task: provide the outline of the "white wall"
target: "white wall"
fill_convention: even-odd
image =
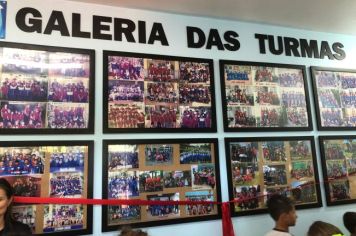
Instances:
[[[224,137],[294,136],[309,135],[316,136],[328,134],[342,135],[346,134],[350,135],[356,133],[351,131],[333,132],[317,132],[316,127],[316,117],[313,102],[311,106],[314,130],[306,132],[266,132],[224,133],[223,128],[218,60],[223,59],[293,64],[299,64],[307,66],[318,66],[335,67],[355,69],[356,48],[354,44],[356,37],[344,35],[316,32],[264,25],[196,17],[184,16],[162,13],[71,2],[67,1],[33,0],[8,1],[7,32],[6,41],[56,46],[95,49],[96,53],[95,130],[95,135],[56,135],[18,136],[4,135],[0,136],[0,141],[23,140],[95,140],[94,183],[94,198],[101,198],[102,180],[102,139],[146,139],[185,138],[188,134],[102,134],[102,66],[102,50],[109,50],[205,58],[214,59],[215,80],[217,112],[217,122],[218,132],[210,134],[193,133],[188,135],[193,138],[210,137],[219,139],[219,148],[222,198],[223,202],[228,200],[227,180],[225,162]],[[56,33],[49,35],[22,32],[15,24],[15,15],[21,7],[34,7],[42,13],[45,25],[52,10],[64,11],[69,29],[71,26],[71,13],[82,13],[82,30],[90,31],[92,24],[92,15],[126,18],[134,21],[145,20],[149,26],[154,22],[162,22],[170,46],[164,47],[159,44],[149,45],[134,43],[63,37]],[[311,39],[324,40],[332,43],[337,41],[342,43],[346,52],[346,59],[342,61],[323,59],[300,58],[283,56],[263,55],[259,53],[258,41],[254,37],[255,33],[268,34]],[[241,48],[236,52],[200,49],[191,49],[187,47],[186,26],[195,26],[207,31],[211,28],[216,28],[221,32],[232,30],[238,32]],[[343,206],[327,207],[298,211],[299,218],[296,227],[292,228],[292,233],[297,236],[305,235],[308,227],[315,220],[323,220],[334,224],[342,228],[346,232],[342,223],[342,215],[345,211],[356,208],[356,204]],[[221,220],[181,224],[147,228],[149,235],[154,236],[202,235],[213,236],[222,235]],[[236,236],[257,236],[262,235],[273,227],[273,220],[266,214],[255,216],[235,217],[233,220]],[[94,215],[93,235],[101,235],[101,210],[100,206],[94,206]],[[320,155],[317,141],[316,143],[320,179],[322,179],[320,164]],[[312,102],[310,74],[307,69],[310,97]],[[323,200],[325,204],[325,197],[323,186],[321,186]],[[118,235],[114,232],[102,235]]]

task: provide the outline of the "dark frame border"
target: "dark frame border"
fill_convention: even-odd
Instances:
[[[356,70],[349,69],[345,69],[326,67],[320,67],[312,66],[310,67],[311,79],[312,77],[313,93],[314,97],[316,114],[317,118],[317,126],[318,130],[325,131],[338,131],[343,130],[347,131],[352,130],[356,130],[356,127],[337,126],[333,127],[323,126],[322,127],[321,118],[319,103],[318,89],[316,81],[315,72],[318,71],[340,72],[343,72],[356,73]]]
[[[221,202],[221,193],[219,161],[218,139],[172,139],[160,140],[156,139],[148,140],[141,139],[137,140],[103,140],[103,164],[102,168],[103,172],[102,199],[108,199],[108,168],[107,170],[108,162],[108,146],[118,144],[171,144],[194,143],[211,143],[214,147],[215,162],[216,184],[216,189],[217,199],[213,201]],[[174,224],[186,223],[202,221],[215,220],[221,219],[222,214],[220,206],[217,206],[218,212],[216,215],[201,216],[193,217],[180,218],[164,220],[149,221],[145,222],[133,223],[129,225],[135,228],[159,226]],[[108,210],[108,206],[102,206],[102,232],[117,231],[120,225],[116,225],[110,226],[107,223]]]
[[[340,135],[336,136],[319,136],[319,140],[321,159],[322,167],[324,183],[327,206],[335,206],[340,205],[351,204],[356,203],[356,197],[355,199],[345,200],[335,201],[331,201],[330,194],[329,179],[328,181],[327,171],[325,150],[324,141],[331,140],[339,140],[352,139],[356,139],[356,136],[352,135],[338,136]]]
[[[1,142],[1,147],[19,147],[42,146],[80,146],[80,145],[88,147],[88,173],[87,180],[88,178],[87,187],[87,198],[92,200],[93,194],[93,186],[94,164],[94,142],[89,140],[83,141],[79,141],[74,140],[70,141],[9,141]],[[34,234],[35,235],[39,235],[43,236],[47,235],[60,236],[68,236],[92,234],[93,232],[93,205],[87,205],[87,216],[86,223],[87,227],[86,229],[72,230],[63,231],[50,233]]]
[[[13,48],[29,50],[37,50],[49,52],[69,53],[78,54],[85,54],[89,56],[90,60],[89,67],[90,67],[89,82],[89,100],[88,104],[89,108],[88,115],[88,128],[82,129],[77,128],[75,129],[53,129],[47,128],[35,129],[0,129],[0,134],[37,134],[94,134],[94,120],[95,94],[95,50],[89,49],[70,48],[64,47],[49,46],[28,44],[7,42],[0,41],[0,47],[7,48]]]
[[[212,59],[193,58],[161,55],[149,54],[137,53],[114,51],[110,51],[104,50],[103,53],[103,133],[169,133],[176,133],[195,132],[208,133],[217,132],[216,117],[215,92],[214,68]],[[109,128],[108,119],[108,108],[109,104],[108,99],[108,57],[113,56],[132,57],[148,59],[180,61],[184,61],[202,63],[209,63],[210,77],[211,111],[211,128],[194,128],[196,129],[188,128]]]
[[[312,136],[299,136],[297,137],[258,137],[236,138],[225,138],[226,163],[227,170],[228,184],[229,200],[234,200],[233,189],[232,174],[231,170],[230,149],[230,144],[233,142],[253,142],[276,141],[290,141],[301,140],[310,141],[311,145],[311,152],[313,156],[313,166],[315,181],[316,188],[317,202],[315,203],[295,205],[295,209],[300,209],[317,208],[322,207],[321,190],[320,192],[319,176],[317,164],[317,159],[316,155],[314,137]],[[231,216],[239,216],[254,215],[268,213],[267,208],[237,212],[234,211],[234,203],[231,203],[230,208]]]
[[[223,60],[219,60],[220,75],[221,91],[222,104],[223,112],[223,116],[224,132],[234,132],[239,131],[243,132],[266,131],[309,131],[313,130],[313,126],[312,122],[310,105],[309,92],[307,81],[306,68],[304,65],[280,64],[274,63],[257,62],[243,61]],[[254,66],[275,67],[280,68],[293,69],[297,69],[301,70],[303,74],[304,88],[306,107],[307,112],[308,116],[308,126],[306,127],[245,127],[228,127],[227,106],[226,87],[224,75],[224,66],[228,64],[231,65]]]

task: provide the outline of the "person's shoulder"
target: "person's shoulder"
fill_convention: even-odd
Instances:
[[[266,235],[265,233],[265,236],[292,236],[292,234],[286,232],[274,230],[269,231]]]
[[[13,220],[11,223],[12,223],[12,230],[14,231],[23,233],[25,235],[24,233],[26,233],[26,235],[30,235],[32,234],[31,231],[30,227],[28,225],[18,221]]]

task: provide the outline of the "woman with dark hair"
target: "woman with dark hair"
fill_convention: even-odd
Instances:
[[[134,230],[130,227],[129,226],[125,226],[119,231],[121,231],[119,235],[120,236],[147,236],[149,235],[145,232],[139,229],[138,230]]]
[[[321,221],[315,221],[309,228],[307,235],[308,236],[340,236],[344,235],[339,228],[329,223]]]
[[[28,225],[22,223],[14,220],[12,217],[12,206],[13,196],[14,196],[12,187],[6,179],[2,178],[0,178],[0,236],[27,236],[32,235],[32,233]]]

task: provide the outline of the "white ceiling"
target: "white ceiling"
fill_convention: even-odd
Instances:
[[[217,18],[260,23],[276,25],[325,32],[356,35],[356,0],[71,0],[82,2],[116,6],[127,8],[131,8],[182,14]]]

